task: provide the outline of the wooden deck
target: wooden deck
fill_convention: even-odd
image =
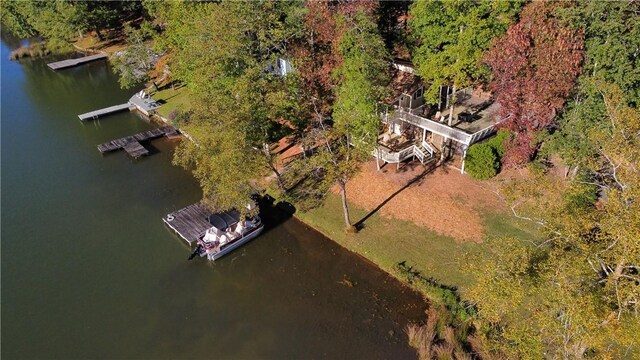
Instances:
[[[113,106],[82,114],[78,115],[79,119],[82,121],[90,120],[91,119],[95,119],[101,116],[117,112],[126,110],[130,110],[132,105],[129,103],[122,104]]]
[[[109,57],[105,54],[95,54],[97,55],[92,55],[74,59],[69,59],[51,63],[46,65],[53,70],[62,69],[72,67],[89,62],[101,59],[105,59]]]
[[[206,230],[212,227],[208,220],[208,216],[212,214],[211,212],[199,204],[193,204],[175,212],[169,214],[163,218],[163,221],[171,228],[191,246],[195,244],[199,238],[205,235]]]
[[[148,155],[149,151],[140,144],[141,141],[145,141],[165,136],[175,136],[179,132],[174,126],[166,126],[139,133],[131,136],[127,136],[104,143],[97,146],[98,150],[103,153],[124,149],[129,155],[135,158]]]

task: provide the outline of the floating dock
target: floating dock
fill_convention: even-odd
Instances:
[[[172,126],[166,126],[139,133],[131,136],[127,136],[104,143],[97,146],[98,150],[102,153],[110,152],[122,149],[126,151],[131,157],[136,158],[148,155],[149,151],[142,146],[139,142],[158,138],[163,136],[170,137],[174,137],[179,134],[178,130]]]
[[[82,121],[90,120],[91,119],[95,119],[101,116],[109,114],[126,110],[130,110],[133,106],[129,103],[124,103],[126,104],[122,104],[109,107],[90,112],[78,115],[79,119]]]
[[[211,223],[209,221],[207,217],[213,213],[199,204],[193,204],[175,212],[169,214],[163,218],[163,221],[191,246],[196,244],[197,240],[205,234],[206,230],[212,227]]]
[[[128,155],[136,159],[143,156],[147,156],[150,152],[145,148],[144,148],[139,142],[135,141],[127,143],[123,148]]]
[[[51,63],[46,65],[53,70],[62,69],[72,67],[89,62],[101,59],[105,59],[108,57],[107,54],[98,54],[96,55],[92,55],[74,59],[69,59]]]

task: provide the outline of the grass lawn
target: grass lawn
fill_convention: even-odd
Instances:
[[[186,110],[190,107],[189,92],[186,86],[179,87],[174,90],[169,86],[159,91],[155,91],[150,95],[157,101],[166,102],[158,109],[158,113],[168,119],[170,112],[176,109],[182,110]]]
[[[432,277],[441,284],[458,287],[462,292],[473,280],[472,274],[466,273],[463,267],[466,254],[472,253],[481,256],[490,256],[483,243],[465,242],[457,242],[452,238],[440,235],[426,228],[421,227],[407,221],[389,219],[375,214],[367,220],[363,229],[357,234],[345,234],[342,208],[339,196],[330,193],[325,204],[321,207],[305,213],[297,212],[296,216],[346,248],[367,258],[387,272],[394,274],[394,265],[404,261],[427,277]],[[532,240],[539,236],[531,225],[506,214],[489,213],[483,216],[486,229],[486,236],[513,236],[525,240]],[[366,215],[365,211],[350,204],[351,219],[354,223]]]

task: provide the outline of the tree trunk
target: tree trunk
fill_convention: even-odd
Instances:
[[[283,180],[281,175],[275,166],[270,162],[269,164],[272,170],[276,177],[278,184],[279,189],[284,192],[286,193],[287,191],[287,189],[285,188]]]
[[[456,86],[455,85],[453,86],[452,99],[450,109],[450,111],[448,121],[448,126],[452,126],[453,111],[454,109],[456,97],[455,99]]]
[[[96,34],[97,38],[98,36],[99,41],[103,41],[104,40],[101,34],[99,29],[96,27],[95,29],[94,27]]]
[[[263,152],[267,158],[267,163],[268,161],[269,166],[275,175],[277,180],[279,189],[284,192],[286,193],[287,191],[284,185],[284,183],[281,175],[273,163],[273,158],[270,151],[268,143],[263,143]]]
[[[346,193],[346,182],[342,180],[339,180],[338,182],[340,186],[341,190],[342,205],[343,207],[345,223],[347,229],[350,229],[352,226],[350,219]]]

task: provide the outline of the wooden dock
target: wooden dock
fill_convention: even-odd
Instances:
[[[139,133],[131,136],[127,136],[104,143],[97,146],[98,150],[103,153],[124,149],[131,157],[136,158],[148,155],[149,151],[140,144],[141,141],[146,141],[164,136],[173,137],[180,133],[178,131],[174,126],[166,126]]]
[[[92,55],[74,59],[69,59],[51,63],[46,65],[53,70],[62,69],[72,67],[89,62],[101,59],[105,59],[108,58],[107,54],[95,54],[97,55]]]
[[[130,110],[131,104],[126,102],[125,104],[121,104],[97,110],[82,114],[78,115],[81,121],[84,121],[99,118],[97,117],[117,112],[126,110]]]
[[[147,156],[150,152],[145,148],[138,142],[137,141],[133,141],[126,144],[123,148],[127,153],[130,156],[136,159],[142,156]]]
[[[212,227],[211,223],[209,221],[207,217],[213,213],[200,204],[193,204],[175,212],[169,214],[163,218],[163,221],[190,245],[190,246],[196,244],[197,240],[205,234],[206,230]]]

